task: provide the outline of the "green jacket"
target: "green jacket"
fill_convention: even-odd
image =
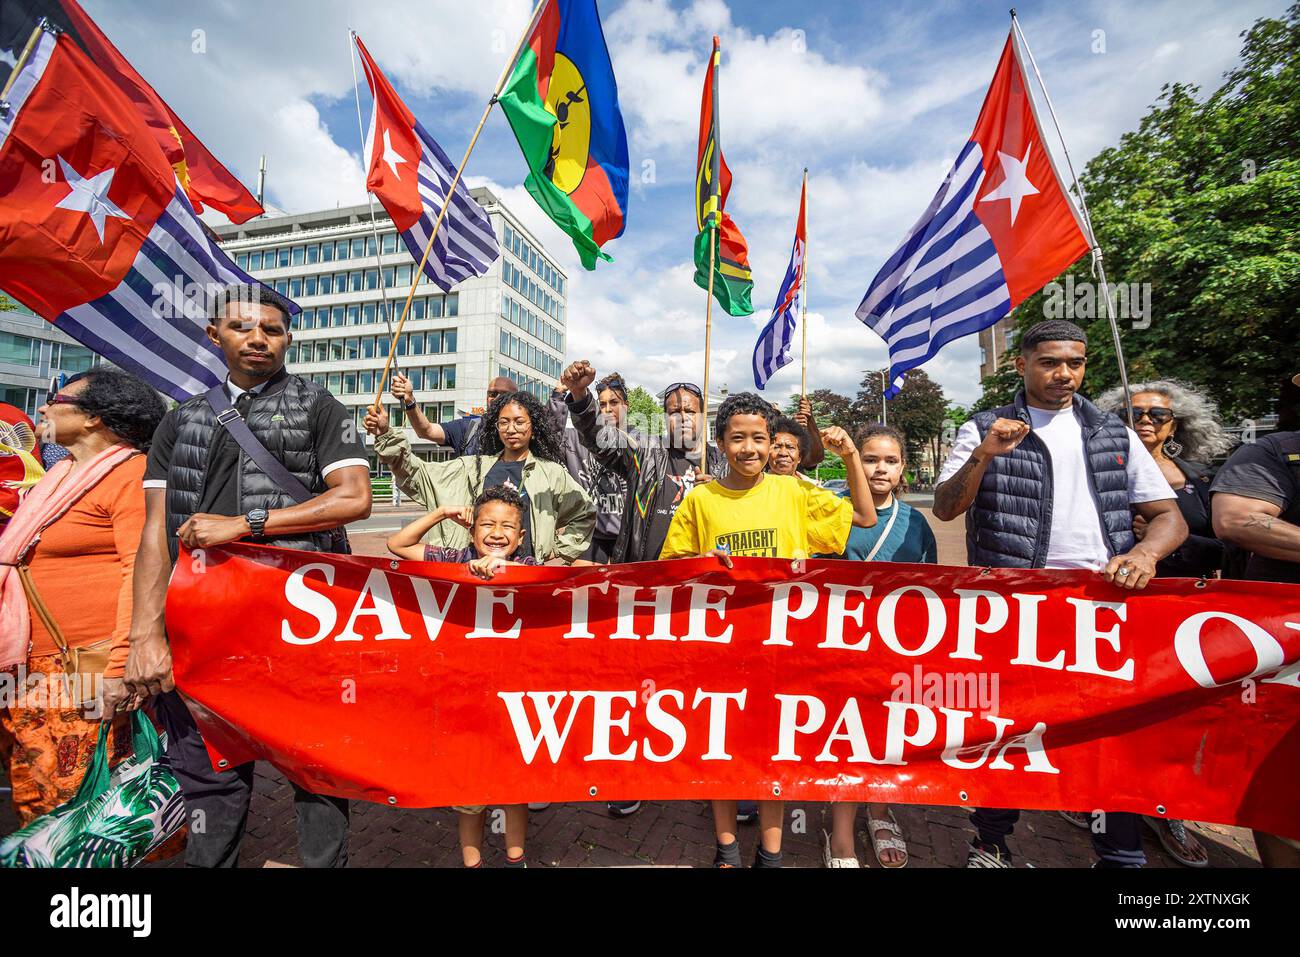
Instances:
[[[589,545],[596,521],[596,511],[587,494],[562,464],[539,459],[529,453],[524,463],[523,480],[528,497],[534,553],[540,563],[556,555],[568,563],[582,557]],[[399,489],[426,509],[471,505],[483,488],[483,483],[497,456],[463,456],[443,462],[425,462],[415,455],[403,429],[391,429],[376,438],[374,447],[378,456],[392,472]],[[431,545],[463,549],[471,543],[469,531],[453,522],[441,522],[425,539]]]

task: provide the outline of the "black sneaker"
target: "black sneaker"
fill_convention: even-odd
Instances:
[[[621,817],[625,817],[635,813],[641,808],[642,802],[638,800],[629,802],[607,802],[607,810],[612,816]]]
[[[742,824],[754,824],[758,819],[758,809],[756,801],[738,801],[737,823]]]

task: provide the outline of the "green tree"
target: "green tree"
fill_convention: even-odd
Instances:
[[[637,386],[628,391],[628,423],[646,434],[660,434],[663,430],[663,411],[661,403],[649,392],[641,386]]]
[[[894,398],[888,401],[887,420],[889,424],[903,431],[907,438],[910,454],[914,454],[926,444],[938,438],[942,433],[948,404],[941,387],[920,368],[904,372],[902,389]],[[882,417],[879,373],[871,371],[864,376],[853,410],[856,424],[863,425],[880,422]]]
[[[836,425],[851,431],[853,423],[851,399],[829,389],[818,389],[809,394],[809,400],[817,425],[821,428]],[[795,393],[787,405],[786,414],[792,415],[798,408],[799,396]]]
[[[1300,306],[1300,4],[1295,4],[1279,19],[1260,19],[1244,34],[1240,61],[1217,90],[1202,100],[1198,86],[1169,83],[1139,127],[1089,161],[1082,177],[1110,284],[1150,284],[1150,315],[1141,321],[1118,320],[1130,380],[1172,376],[1192,381],[1218,401],[1226,419],[1260,416],[1268,412],[1283,380],[1300,368],[1300,338],[1296,330]],[[1085,391],[1092,396],[1120,381],[1109,325],[1100,309],[1095,317],[1075,318],[1089,333],[1089,365]],[[1017,309],[1016,324],[1021,331],[1044,317],[1049,295],[1038,293]],[[987,379],[981,409],[1005,402],[1006,369]],[[1076,283],[1093,281],[1088,257],[1070,268]]]

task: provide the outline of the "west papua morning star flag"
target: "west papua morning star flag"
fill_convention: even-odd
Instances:
[[[222,165],[153,88],[132,66],[75,0],[4,0],[0,5],[0,84],[5,80],[37,23],[44,17],[55,27],[65,31],[104,73],[105,77],[129,97],[170,162],[195,209],[201,213],[206,205],[223,213],[234,223],[242,223],[264,211],[257,201],[230,171]],[[6,54],[14,58],[6,63]]]
[[[208,304],[225,285],[257,282],[237,268],[205,232],[168,161],[127,95],[110,82],[68,36],[44,30],[18,75],[0,114],[0,288],[88,348],[180,401],[222,382],[227,372],[222,355],[206,336]]]
[[[946,343],[994,324],[1090,249],[1089,233],[1048,150],[1025,77],[1023,50],[1014,29],[1006,44],[973,133],[932,202],[872,282],[855,315],[885,340],[890,355],[890,399],[900,390],[904,371],[926,363]]]
[[[353,34],[373,97],[372,114],[364,151],[369,159],[367,186],[383,205],[417,264],[421,261],[435,222],[442,211],[447,193],[457,168],[415,118],[372,59],[360,38]],[[488,216],[459,181],[422,272],[445,292],[467,278],[484,275],[499,255],[499,246]]]
[[[752,364],[756,386],[761,391],[777,370],[791,362],[790,351],[797,326],[805,264],[806,238],[806,180],[801,193],[801,200],[795,237],[789,264],[771,318],[760,334],[754,352]]]

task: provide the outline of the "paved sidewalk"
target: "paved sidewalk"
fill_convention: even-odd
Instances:
[[[629,818],[611,818],[603,802],[556,805],[531,815],[527,846],[531,866],[711,866],[714,843],[711,814],[705,801],[649,802]],[[351,864],[366,867],[455,867],[460,865],[455,812],[448,809],[403,810],[359,802],[352,810]],[[276,769],[259,763],[241,867],[297,865],[292,789]],[[966,810],[946,807],[896,806],[895,814],[907,842],[911,867],[962,867],[971,831]],[[1025,812],[1009,844],[1019,867],[1090,867],[1094,860],[1089,835],[1052,812]],[[824,803],[790,803],[786,807],[785,861],[789,867],[822,867],[822,830],[830,828],[829,805]],[[1213,867],[1258,867],[1252,836],[1247,829],[1193,823],[1190,827],[1206,846]],[[385,541],[391,529],[413,519],[420,510],[381,507],[367,524],[378,530],[352,533],[353,549],[359,554],[386,555]],[[964,525],[960,522],[939,523],[923,508],[935,531],[941,563],[964,564]],[[1143,833],[1149,866],[1178,868],[1147,828]],[[502,835],[491,833],[491,817],[484,855],[486,867],[503,864]],[[868,866],[877,867],[865,829],[865,810],[858,817],[858,857]],[[751,864],[756,848],[756,827],[743,827],[741,832],[742,860]],[[16,824],[6,792],[0,794],[0,835],[12,831]],[[180,866],[179,858],[156,866]]]

